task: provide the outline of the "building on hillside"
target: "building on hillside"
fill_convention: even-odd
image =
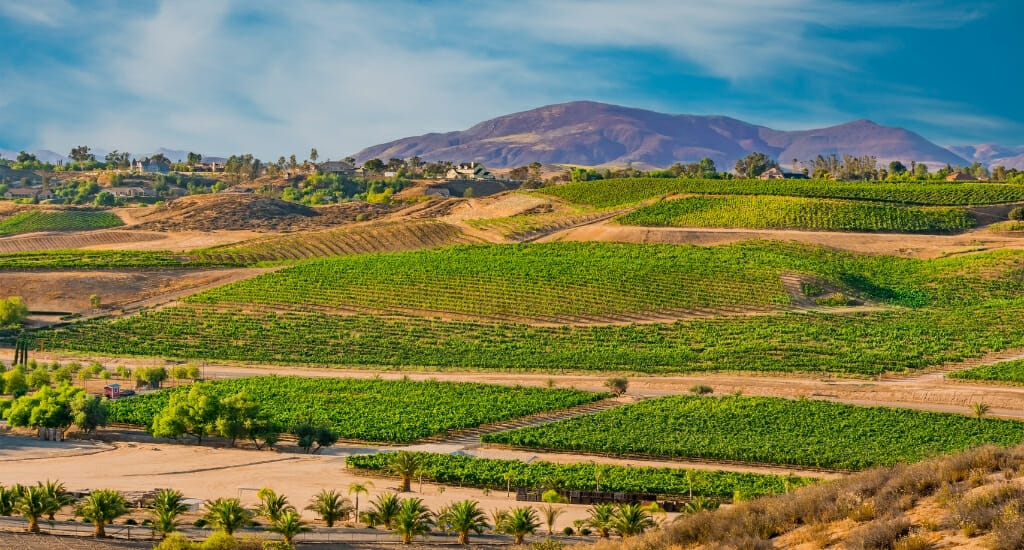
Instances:
[[[448,170],[446,174],[446,179],[453,180],[461,180],[468,179],[473,180],[482,179],[491,180],[495,179],[494,175],[481,164],[474,162],[462,163]]]
[[[165,174],[169,173],[171,167],[170,163],[160,160],[145,158],[140,160],[136,160],[133,164],[132,171],[143,173]]]
[[[802,173],[790,172],[785,172],[777,167],[773,167],[757,176],[757,179],[763,180],[780,179],[808,179],[807,175]]]
[[[116,198],[152,197],[157,195],[154,191],[143,187],[133,186],[119,186],[115,187],[111,187],[100,190],[111,193]]]
[[[955,172],[945,177],[945,181],[976,181],[979,179],[971,175],[960,172]]]
[[[4,198],[15,200],[20,199],[49,200],[57,198],[57,196],[50,191],[37,188],[10,188],[3,194]]]
[[[326,173],[336,174],[342,176],[352,176],[356,174],[356,168],[351,164],[344,161],[328,161],[318,164],[317,167],[318,171]]]

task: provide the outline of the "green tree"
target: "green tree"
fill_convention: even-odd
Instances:
[[[49,370],[47,369],[45,365],[40,365],[31,371],[27,379],[28,385],[33,389],[39,389],[45,386],[49,386],[51,382],[51,378]]]
[[[192,385],[188,392],[172,394],[168,405],[155,416],[150,432],[157,437],[169,437],[176,438],[181,435],[186,434],[196,438],[197,444],[201,445],[203,438],[215,430],[215,424],[219,411],[219,403],[216,397],[209,392],[203,383],[197,383]]]
[[[0,485],[0,516],[5,517],[11,516],[14,513],[17,499],[19,495],[15,489]]]
[[[983,418],[990,411],[990,407],[987,403],[979,402],[973,404],[971,408],[973,413],[979,420]]]
[[[359,518],[359,494],[365,494],[368,498],[369,494],[368,488],[373,486],[372,482],[367,481],[367,482],[351,482],[347,490],[349,495],[355,495],[355,507],[354,512],[357,519]]]
[[[365,162],[363,166],[364,172],[371,174],[378,174],[384,172],[385,165],[383,161],[379,159],[375,158],[369,160]]]
[[[74,496],[66,490],[64,483],[57,481],[52,481],[48,480],[44,483],[37,484],[45,491],[51,502],[51,506],[47,511],[48,520],[53,521],[56,513],[62,508],[69,505],[74,504],[75,500]]]
[[[106,536],[105,525],[128,513],[128,503],[119,492],[112,490],[100,490],[91,492],[76,509],[76,514],[94,525],[94,537],[101,538]]]
[[[445,516],[445,522],[450,529],[458,534],[458,544],[469,544],[470,533],[480,534],[486,530],[489,526],[487,522],[485,513],[481,510],[477,501],[473,500],[462,500],[454,503],[449,507]]]
[[[310,529],[295,510],[289,510],[284,512],[269,526],[268,530],[281,535],[289,546],[292,544],[294,537],[302,533],[310,531]]]
[[[737,175],[742,178],[755,178],[769,169],[778,167],[778,163],[763,153],[758,152],[754,152],[737,161],[734,168]]]
[[[14,509],[18,513],[28,520],[28,526],[27,531],[33,533],[40,532],[38,523],[39,519],[45,515],[50,508],[54,505],[43,487],[39,485],[27,488],[19,492]]]
[[[552,535],[555,522],[556,522],[558,517],[562,515],[565,511],[563,508],[557,507],[553,504],[549,503],[544,506],[541,510],[544,517],[547,528],[548,536]]]
[[[16,296],[12,296],[0,301],[0,328],[20,326],[28,316],[29,311],[27,305],[25,305],[20,297]]]
[[[89,434],[99,427],[106,426],[108,422],[108,405],[106,399],[95,396],[91,396],[83,392],[75,397],[71,402],[72,424],[80,429],[85,433]]]
[[[318,160],[319,156],[318,157],[318,152],[316,148],[312,148],[309,155],[310,160],[314,163]]]
[[[890,162],[888,166],[888,170],[890,174],[900,175],[907,172],[907,168],[901,161],[895,160]]]
[[[422,499],[416,498],[403,499],[393,522],[393,527],[397,534],[401,537],[403,544],[410,544],[413,538],[417,536],[424,536],[429,533],[430,529],[434,524],[431,512],[423,503]]]
[[[592,528],[596,531],[601,538],[609,538],[612,527],[612,522],[615,512],[615,508],[613,504],[609,503],[600,503],[594,505],[590,508],[587,523]]]
[[[17,398],[26,394],[29,388],[23,367],[19,365],[3,373],[2,381],[3,383],[3,393],[12,395]]]
[[[183,495],[179,490],[163,489],[156,493],[153,500],[153,508],[149,511],[154,531],[166,537],[177,530],[179,517],[189,510],[184,501]]]
[[[221,436],[229,440],[232,448],[238,438],[247,436],[253,420],[259,416],[259,404],[250,398],[245,391],[225,398],[220,401],[218,416],[215,423],[216,432]]]
[[[135,370],[134,375],[136,381],[140,384],[145,385],[153,389],[159,389],[161,383],[168,378],[168,373],[166,368],[162,367],[151,367],[147,368],[139,368]]]
[[[605,381],[605,385],[612,393],[618,396],[625,394],[628,388],[628,379],[625,377],[616,376],[618,377],[612,377]]]
[[[411,482],[413,478],[419,471],[422,465],[422,456],[413,452],[405,451],[400,451],[391,455],[387,470],[389,474],[399,476],[401,480],[401,492],[409,492],[411,488]]]
[[[649,528],[656,526],[655,522],[649,513],[638,503],[636,504],[624,504],[620,505],[613,516],[611,523],[611,527],[623,538],[634,536],[642,533]]]
[[[235,531],[243,526],[252,519],[252,513],[245,509],[237,498],[219,498],[205,503],[205,513],[204,517],[209,524],[229,535],[233,535]]]
[[[527,506],[514,508],[502,516],[500,523],[497,527],[498,531],[513,536],[515,545],[521,545],[526,535],[535,533],[539,525],[537,518],[536,511],[532,508]]]
[[[95,156],[91,154],[89,146],[82,145],[71,149],[69,156],[74,162],[80,163],[84,163],[95,160]]]
[[[307,423],[297,425],[293,430],[293,435],[296,436],[298,446],[303,449],[305,453],[315,454],[322,449],[333,445],[338,439],[338,435],[328,427],[324,426],[314,426]]]
[[[401,501],[395,493],[382,493],[373,500],[371,511],[378,522],[382,524],[389,529],[391,529],[395,518],[401,505]]]
[[[202,159],[202,155],[198,153],[192,152],[188,152],[186,159],[186,163],[190,168],[194,168],[196,165],[201,163]]]
[[[347,518],[354,510],[351,501],[343,496],[338,491],[325,489],[320,491],[311,501],[305,509],[316,512],[329,528],[334,526],[337,521]]]
[[[100,308],[102,304],[100,295],[92,294],[89,299],[90,307],[96,309]]]

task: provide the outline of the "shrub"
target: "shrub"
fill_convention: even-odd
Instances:
[[[1020,207],[1015,207],[1009,211],[1007,218],[1012,221],[1019,221],[1024,220],[1024,208]]]
[[[894,547],[894,543],[907,535],[910,531],[911,525],[908,519],[904,517],[882,519],[872,522],[851,531],[847,537],[844,547],[850,550],[886,550]]]
[[[689,389],[690,393],[696,395],[705,395],[713,393],[713,389],[710,385],[699,384],[693,386]]]

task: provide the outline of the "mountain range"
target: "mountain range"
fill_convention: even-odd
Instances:
[[[479,162],[494,168],[519,166],[533,162],[591,166],[632,164],[645,167],[666,167],[677,162],[692,162],[704,157],[712,158],[720,169],[730,169],[737,159],[756,151],[768,154],[787,167],[796,159],[803,161],[830,154],[873,155],[883,164],[893,160],[924,163],[933,167],[969,164],[975,160],[988,164],[993,160],[1013,161],[1011,153],[1024,151],[1000,146],[969,146],[946,149],[907,129],[879,125],[866,119],[824,128],[796,131],[781,131],[724,116],[675,115],[588,101],[579,101],[547,106],[484,121],[466,130],[409,137],[366,148],[354,155],[359,162],[374,158],[407,158],[415,155],[426,161],[446,160]]]

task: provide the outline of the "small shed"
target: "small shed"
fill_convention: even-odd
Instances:
[[[104,394],[107,398],[112,399],[117,399],[121,396],[120,388],[120,384],[110,384],[103,387]]]

